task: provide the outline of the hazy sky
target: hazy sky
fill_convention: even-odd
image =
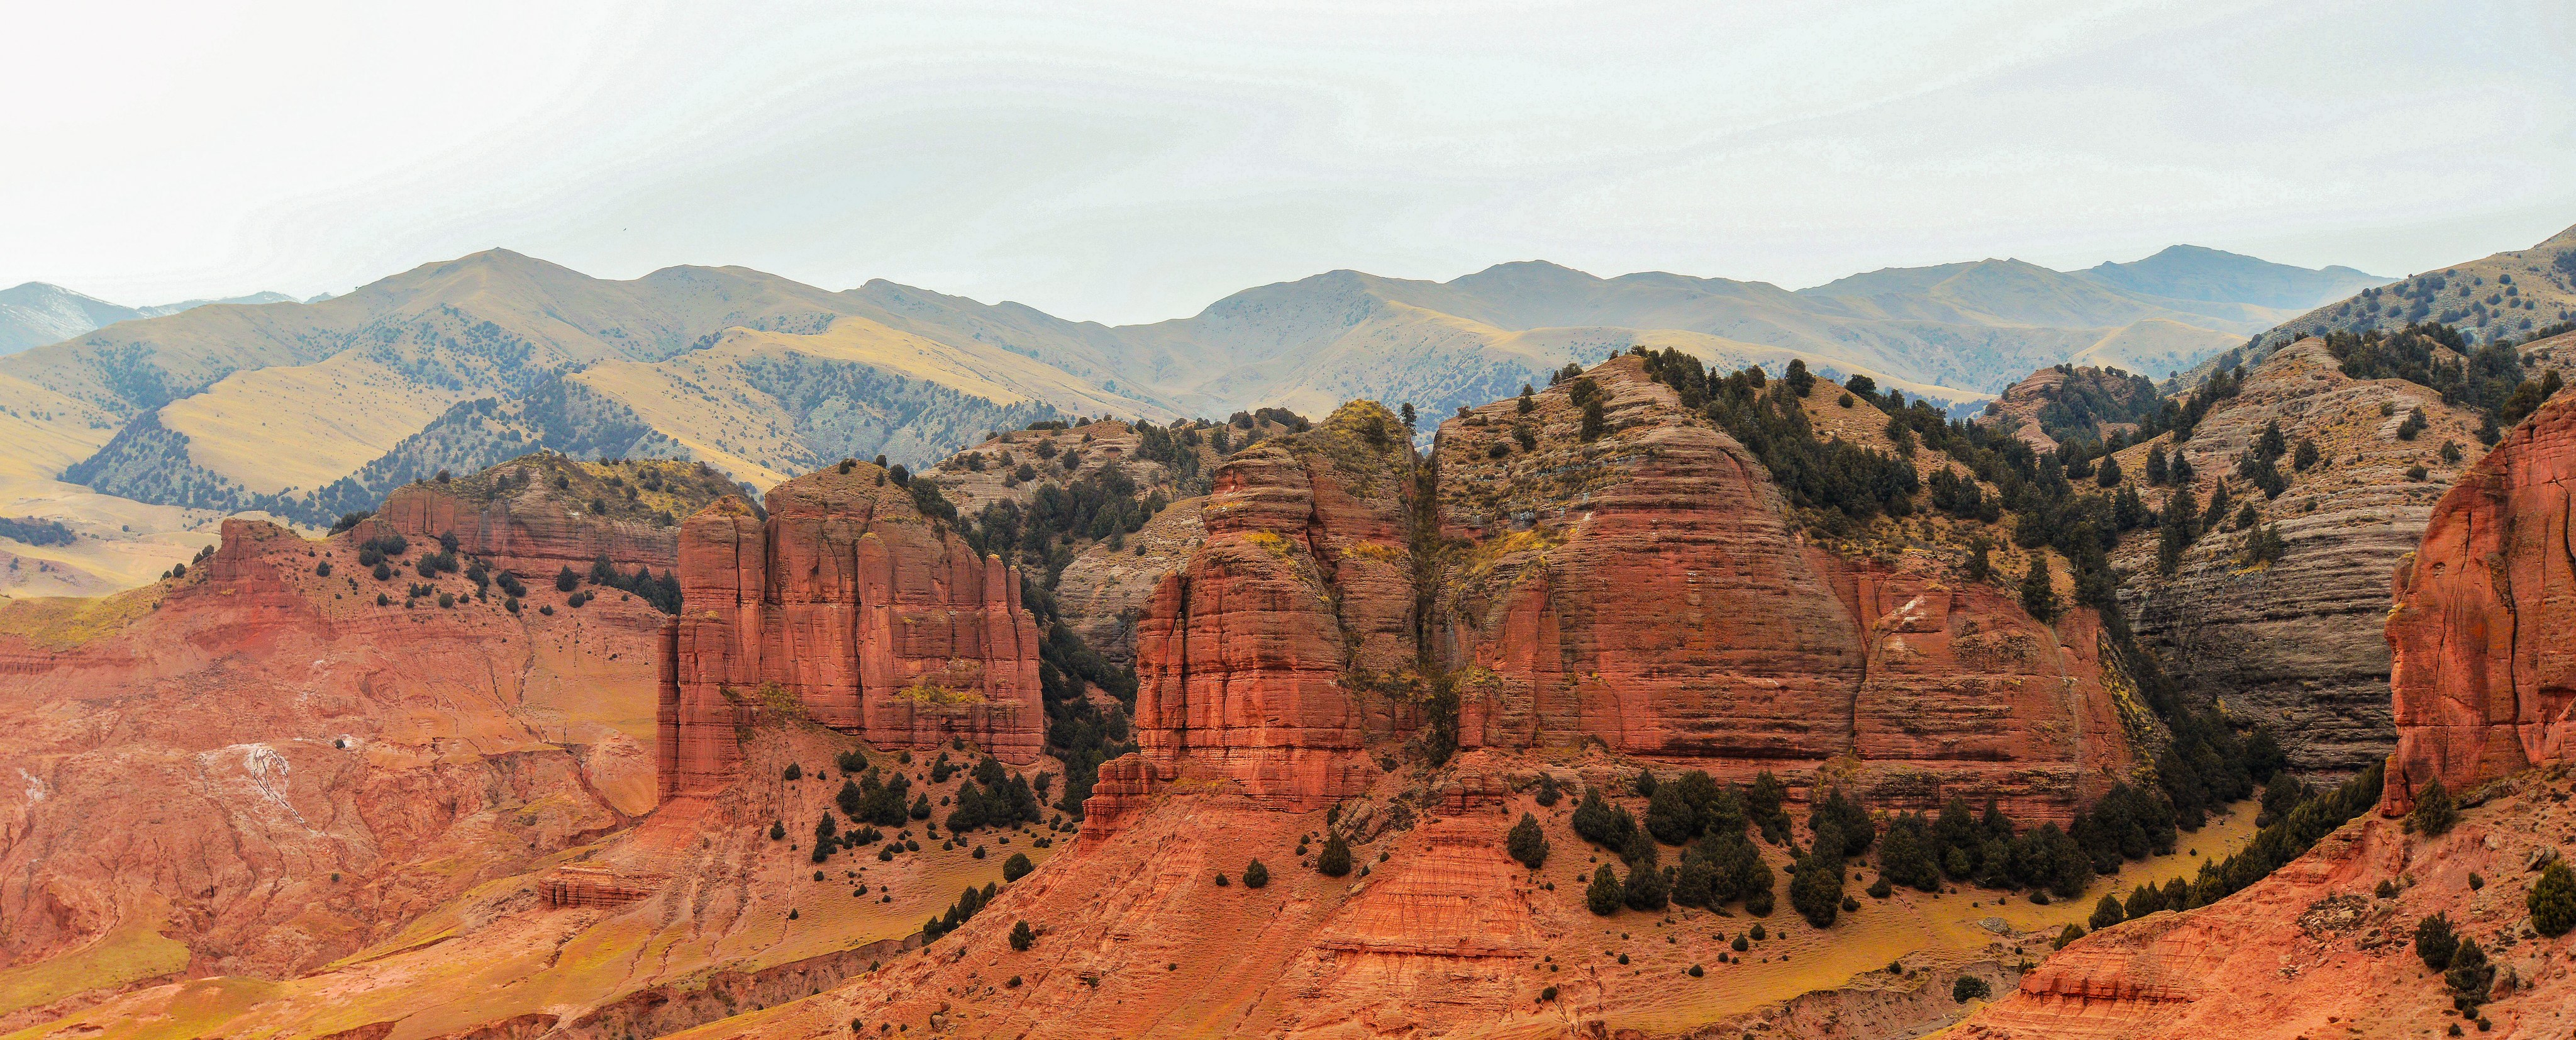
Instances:
[[[0,91],[0,285],[44,279],[127,304],[275,289],[310,295],[496,245],[620,279],[672,264],[743,264],[838,290],[877,277],[1111,323],[1184,316],[1229,291],[1340,267],[1443,280],[1503,260],[1545,258],[1606,275],[1650,268],[1806,286],[1859,270],[2003,255],[2072,268],[2188,241],[2311,266],[2339,262],[2394,276],[2531,244],[2576,221],[2576,4],[2530,3],[1509,3],[833,4],[511,3],[17,5]]]

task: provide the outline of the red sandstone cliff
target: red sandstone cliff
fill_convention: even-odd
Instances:
[[[2415,556],[2398,567],[2385,635],[2394,660],[2392,685],[2399,742],[2391,763],[2382,810],[2394,816],[2412,807],[2414,792],[2436,777],[2456,793],[2534,765],[2576,759],[2576,602],[2576,542],[2571,542],[2569,480],[2576,479],[2576,402],[2562,397],[2516,428],[2441,499]]]
[[[1038,632],[1021,602],[1018,571],[995,558],[978,557],[955,532],[921,514],[906,490],[873,466],[857,463],[847,474],[831,468],[791,480],[768,492],[765,522],[739,499],[726,498],[689,518],[681,528],[678,564],[684,605],[659,709],[661,788],[665,796],[721,786],[735,772],[737,727],[759,710],[802,716],[885,748],[926,747],[962,736],[1014,765],[1034,761],[1040,755],[1045,717],[1038,675]]]
[[[1586,442],[1565,388],[1537,395],[1530,413],[1505,400],[1443,424],[1435,458],[1438,534],[1412,526],[1415,461],[1394,447],[1370,450],[1363,424],[1392,421],[1373,403],[1348,406],[1312,433],[1265,443],[1228,461],[1204,510],[1208,542],[1159,587],[1139,624],[1138,758],[1105,766],[1091,812],[1106,833],[1160,783],[1197,770],[1234,780],[1268,804],[1309,809],[1348,795],[1377,769],[1365,748],[1423,734],[1444,689],[1455,693],[1460,748],[1567,749],[1596,741],[1613,752],[1687,763],[1741,779],[1767,767],[1805,784],[1822,770],[1856,783],[1873,804],[1930,808],[1952,794],[2001,800],[2018,818],[2062,821],[2133,768],[2115,672],[2102,663],[2098,619],[2081,609],[2052,626],[2034,621],[1997,588],[1954,578],[1930,559],[1852,560],[1808,543],[1757,459],[1646,376],[1637,358],[1618,358],[1589,373],[1605,395],[1606,433]]]
[[[1565,746],[1596,739],[1622,754],[1705,762],[1718,774],[1814,770],[1838,759],[1874,805],[1933,806],[1950,794],[2001,799],[2017,817],[2058,820],[2129,773],[2132,761],[2119,710],[2104,680],[2097,619],[2080,609],[2053,626],[2034,621],[1997,587],[1956,579],[1919,560],[1858,561],[1816,547],[1795,527],[1763,466],[1723,431],[1688,411],[1631,356],[1590,371],[1605,396],[1606,435],[1587,445],[1577,435],[1579,414],[1561,388],[1539,395],[1530,414],[1505,400],[1443,425],[1439,457],[1443,528],[1459,541],[1442,574],[1444,654],[1460,672],[1462,745],[1514,748]],[[1838,406],[1821,409],[1832,428],[1870,429],[1885,419]],[[1524,449],[1506,439],[1516,424],[1533,429],[1535,446]]]
[[[1145,760],[1165,771],[1205,768],[1240,781],[1257,797],[1280,807],[1313,808],[1359,790],[1374,771],[1361,747],[1413,724],[1414,712],[1383,690],[1400,687],[1418,663],[1406,500],[1414,456],[1398,420],[1374,401],[1347,405],[1310,432],[1269,440],[1235,454],[1215,475],[1216,490],[1201,507],[1207,539],[1181,570],[1162,580],[1138,625],[1136,732]],[[1143,775],[1139,762],[1114,775],[1112,798]]]

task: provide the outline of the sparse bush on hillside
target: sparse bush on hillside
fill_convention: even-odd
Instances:
[[[1538,823],[1532,815],[1525,812],[1518,823],[1510,829],[1506,842],[1508,855],[1531,870],[1539,869],[1546,860],[1549,849],[1548,843]]]
[[[1316,869],[1324,875],[1338,878],[1346,875],[1353,869],[1350,848],[1338,831],[1328,831],[1324,845],[1316,860]]]
[[[2552,861],[2546,866],[2528,894],[2526,901],[2533,929],[2542,936],[2556,938],[2576,928],[2576,873],[2561,859]]]
[[[1610,866],[1606,863],[1598,866],[1586,890],[1586,903],[1591,912],[1600,916],[1615,915],[1624,903],[1625,889]]]
[[[2416,793],[2415,806],[2406,819],[2409,829],[2427,836],[2438,836],[2447,832],[2456,822],[2458,814],[2456,803],[2439,778],[2435,777]]]

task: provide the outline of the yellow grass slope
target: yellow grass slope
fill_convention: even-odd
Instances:
[[[689,448],[698,458],[758,487],[776,484],[809,467],[786,405],[747,379],[742,365],[751,360],[795,354],[826,362],[862,364],[1003,405],[1039,401],[1069,412],[1133,414],[1142,408],[1137,402],[1100,391],[1038,361],[982,343],[958,345],[937,342],[865,319],[844,317],[820,333],[809,335],[741,329],[728,330],[714,346],[657,363],[615,362],[595,366],[575,377],[579,382],[627,405],[656,429]]]
[[[1289,363],[1290,375],[1271,392],[1271,398],[1294,410],[1321,415],[1352,399],[1402,400],[1410,392],[1439,398],[1444,380],[1459,389],[1481,388],[1486,399],[1508,396],[1533,373],[1575,363],[1588,366],[1634,345],[1654,350],[1674,348],[1727,370],[1757,364],[1776,374],[1792,359],[1871,377],[1881,385],[1946,402],[1981,400],[1989,394],[1888,376],[1884,371],[1810,351],[1744,342],[1690,330],[1589,326],[1545,327],[1514,331],[1402,302],[1386,301],[1363,321]],[[1275,378],[1276,364],[1264,362],[1227,375],[1221,381]]]
[[[0,596],[90,594],[138,585],[215,541],[211,531],[196,531],[212,518],[197,511],[150,505],[57,480],[63,469],[98,450],[117,430],[114,419],[102,410],[8,373],[0,372],[0,446],[0,516],[61,520],[79,536],[69,545],[32,546],[0,538]]]
[[[452,389],[425,383],[390,367],[364,349],[352,349],[314,365],[280,366],[237,372],[201,393],[164,407],[162,425],[190,437],[190,461],[262,494],[317,488],[349,475],[387,452],[459,400],[475,395],[462,388]]]

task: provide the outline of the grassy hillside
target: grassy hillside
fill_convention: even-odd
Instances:
[[[2558,326],[2576,321],[2576,226],[2527,249],[2509,251],[2419,274],[2386,285],[2369,288],[2291,319],[2258,337],[2243,354],[2217,358],[2185,376],[2186,385],[2203,377],[2209,364],[2254,363],[2301,337],[2339,331],[2396,333],[2413,324],[2440,324],[2454,327],[2469,343],[2530,342],[2566,331]]]

